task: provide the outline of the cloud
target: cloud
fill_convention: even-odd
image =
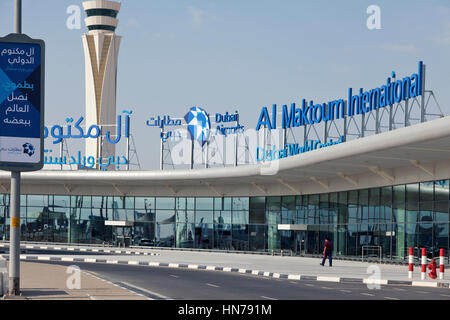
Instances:
[[[331,70],[335,73],[349,73],[353,70],[351,66],[342,64],[332,64],[331,66]]]
[[[394,44],[384,44],[386,45],[382,45],[382,49],[393,52],[398,53],[414,53],[418,51],[416,47],[416,46],[409,44],[410,45]]]
[[[137,19],[135,18],[130,18],[129,20],[128,18],[127,25],[128,27],[135,28],[139,27],[139,23]]]
[[[205,21],[207,17],[207,12],[193,7],[189,7],[188,9],[188,13],[190,17],[191,24],[196,27],[200,27]]]
[[[450,45],[450,23],[448,22],[444,23],[443,24],[443,25],[441,34],[432,37],[432,39],[435,43],[443,45]]]

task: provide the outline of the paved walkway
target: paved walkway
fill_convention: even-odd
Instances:
[[[66,273],[67,267],[61,266],[21,261],[21,284],[22,296],[17,298],[13,297],[6,297],[5,300],[14,299],[39,300],[148,300],[142,296],[110,283],[83,272],[80,273],[80,289],[69,289],[67,285],[67,281],[74,273]]]

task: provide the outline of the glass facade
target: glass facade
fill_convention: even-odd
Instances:
[[[116,29],[116,27],[105,25],[92,25],[87,27],[89,31],[100,30],[112,31],[113,33]]]
[[[168,198],[144,197],[21,195],[21,240],[72,243],[113,243],[127,238],[130,244],[171,247],[250,251],[291,250],[295,253],[320,254],[326,235],[334,242],[334,254],[338,256],[360,256],[365,245],[380,248],[385,259],[406,259],[408,247],[425,248],[436,257],[440,248],[449,249],[449,180],[413,184],[316,195],[260,197],[191,198],[187,197]],[[0,195],[0,240],[9,240],[9,195]],[[278,224],[305,225],[306,231],[278,231]],[[104,225],[108,221],[134,221],[134,227],[122,228]]]

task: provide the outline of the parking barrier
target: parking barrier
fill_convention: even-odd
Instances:
[[[411,246],[409,249],[409,263],[408,278],[411,279],[413,278],[414,264],[414,250]]]
[[[444,273],[445,255],[445,249],[440,249],[440,262],[439,275],[439,279],[442,280],[444,279]]]
[[[425,280],[426,275],[427,261],[427,257],[426,248],[422,248],[422,252],[421,269],[421,280]]]

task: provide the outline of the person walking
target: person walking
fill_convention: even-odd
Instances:
[[[325,244],[323,252],[323,259],[321,264],[320,265],[324,266],[325,262],[328,256],[329,262],[329,266],[332,267],[332,255],[333,247],[332,243],[327,236],[325,239]]]

